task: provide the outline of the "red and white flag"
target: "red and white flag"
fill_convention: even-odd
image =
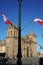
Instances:
[[[6,24],[12,24],[4,14],[2,14],[3,19]]]
[[[43,25],[43,20],[39,19],[40,18],[36,18],[32,21],[35,22],[37,22],[41,25]]]

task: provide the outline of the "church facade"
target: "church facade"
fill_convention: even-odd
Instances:
[[[11,58],[11,59],[15,57],[17,57],[18,49],[18,28],[14,25],[10,26],[7,28],[7,35],[5,40],[1,41],[0,42],[0,53],[5,53],[7,57]],[[21,38],[21,48],[22,56],[23,58],[28,57],[36,57],[37,53],[36,44],[36,35],[33,33],[31,33],[25,36],[26,37]]]

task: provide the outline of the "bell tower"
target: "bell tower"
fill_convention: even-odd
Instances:
[[[36,49],[37,51],[36,46],[36,35],[34,33],[30,33],[29,35],[29,39],[30,47],[30,57],[35,57],[36,55],[36,51],[37,53]]]
[[[18,38],[18,30],[16,26],[14,25],[10,26],[7,30],[7,38]]]
[[[18,30],[16,26],[14,25],[12,25],[7,28],[7,32],[6,43],[6,54],[11,60],[13,58],[15,53],[14,54],[15,50],[14,52],[15,48],[16,44],[17,46],[17,42],[18,34]]]

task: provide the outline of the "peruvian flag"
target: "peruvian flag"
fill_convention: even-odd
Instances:
[[[36,18],[32,21],[35,22],[37,22],[41,25],[43,25],[43,20],[39,19],[40,18]]]
[[[12,24],[4,14],[2,14],[3,19],[6,24]]]

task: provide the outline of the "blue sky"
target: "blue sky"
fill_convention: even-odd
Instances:
[[[43,20],[43,0],[22,0],[22,9],[21,10],[22,13],[21,13],[21,28],[22,28],[22,32],[21,33],[22,36],[25,36],[26,34],[28,34],[32,32],[36,34],[37,37],[36,39],[38,44],[39,44],[43,46],[43,37],[42,37],[42,34],[43,34],[43,25],[41,25],[37,23],[32,23],[29,25],[29,24],[32,20],[37,17]],[[18,25],[18,0],[0,0],[0,12],[4,13],[6,17],[8,17],[9,20],[11,21],[12,23],[14,23],[15,25]],[[7,35],[6,34],[7,33],[7,28],[9,25],[7,25],[4,23],[3,18],[0,16],[0,40],[5,39]],[[41,52],[43,51],[42,49]],[[24,27],[25,27],[25,28]],[[24,29],[23,29],[24,28]]]

